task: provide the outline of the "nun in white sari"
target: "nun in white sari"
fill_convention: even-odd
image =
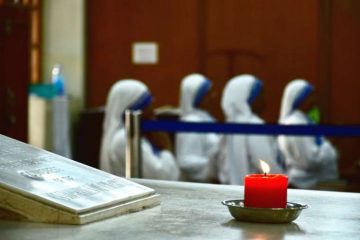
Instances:
[[[186,180],[204,182],[208,181],[214,174],[214,165],[209,161],[218,148],[219,138],[218,134],[210,133],[203,134],[199,133],[178,133],[176,137],[176,152],[177,160]],[[214,122],[215,120],[209,113],[199,108],[200,103],[203,101],[205,96],[211,88],[211,82],[204,76],[200,74],[190,74],[183,79],[181,85],[180,107],[181,115],[181,121],[196,122]]]
[[[326,180],[334,180],[338,178],[337,165],[337,153],[335,149],[328,140],[321,136],[290,136],[280,135],[278,139],[280,150],[284,153],[289,179],[289,184],[298,188],[310,188],[316,185],[319,181]],[[307,82],[301,79],[290,81],[286,87],[283,95],[281,107],[279,123],[286,125],[309,125],[313,124],[304,112],[299,108],[304,108],[306,100],[309,98],[313,91],[313,87]]]
[[[235,184],[243,185],[245,175],[251,173],[261,173],[259,158],[265,161],[270,165],[272,173],[281,173],[283,171],[278,162],[279,154],[275,138],[267,135],[253,135],[236,134],[225,136],[225,160],[219,168],[219,178],[222,183]],[[226,122],[231,123],[254,124],[264,124],[264,121],[258,116],[252,112],[251,105],[258,96],[262,88],[262,82],[252,75],[247,74],[243,74],[230,79],[224,89],[222,99],[222,108],[226,117]]]
[[[145,110],[152,103],[152,97],[147,87],[142,82],[135,80],[121,80],[113,85],[108,96],[105,112],[105,116],[103,124],[103,133],[100,160],[100,168],[103,170],[119,176],[125,176],[125,154],[126,138],[124,126],[124,114],[126,109],[135,110]],[[156,149],[146,138],[141,137],[141,145],[143,169],[143,177],[153,179],[176,180],[179,178],[179,171],[173,154],[167,150]]]

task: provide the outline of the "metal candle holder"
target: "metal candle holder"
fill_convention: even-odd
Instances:
[[[303,205],[296,203],[287,202],[286,208],[260,208],[244,207],[244,200],[226,200],[221,203],[226,206],[227,206],[231,214],[236,220],[249,222],[266,223],[289,223],[295,220],[300,214],[302,210],[308,208],[308,205]]]

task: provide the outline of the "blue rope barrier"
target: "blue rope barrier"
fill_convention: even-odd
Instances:
[[[265,124],[249,124],[217,123],[209,123],[187,122],[175,121],[157,120],[159,121],[151,120],[143,120],[141,123],[141,127],[142,131],[155,131],[178,132],[189,132],[206,133],[210,132],[226,134],[247,134],[270,135],[277,135],[281,134],[288,135],[318,135],[331,136],[354,137],[360,137],[360,126],[356,125],[337,126],[333,125],[287,125]]]

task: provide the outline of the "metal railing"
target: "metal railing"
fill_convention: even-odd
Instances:
[[[125,113],[125,124],[126,136],[127,140],[126,142],[125,165],[125,177],[130,178],[142,178],[142,162],[140,141],[141,137],[140,121],[141,115],[141,111],[133,111],[127,110]]]
[[[209,123],[187,122],[163,120],[145,120],[141,121],[141,111],[133,111],[127,110],[125,114],[125,124],[127,141],[126,144],[126,149],[125,174],[127,178],[142,178],[141,139],[141,132],[152,131],[181,132],[194,132],[203,133],[212,132],[226,134],[250,134],[273,135],[277,135],[281,134],[288,135],[294,135],[305,136],[318,135],[344,137],[360,137],[360,125],[348,125],[344,126],[332,125],[288,125],[266,124],[247,124],[225,123]]]

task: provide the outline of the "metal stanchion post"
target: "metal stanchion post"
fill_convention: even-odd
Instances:
[[[125,168],[125,177],[130,178],[142,178],[142,167],[141,148],[140,144],[141,138],[140,130],[141,132],[140,125],[141,111],[133,111],[127,110],[125,113],[125,118],[126,140],[127,138],[126,145]]]

